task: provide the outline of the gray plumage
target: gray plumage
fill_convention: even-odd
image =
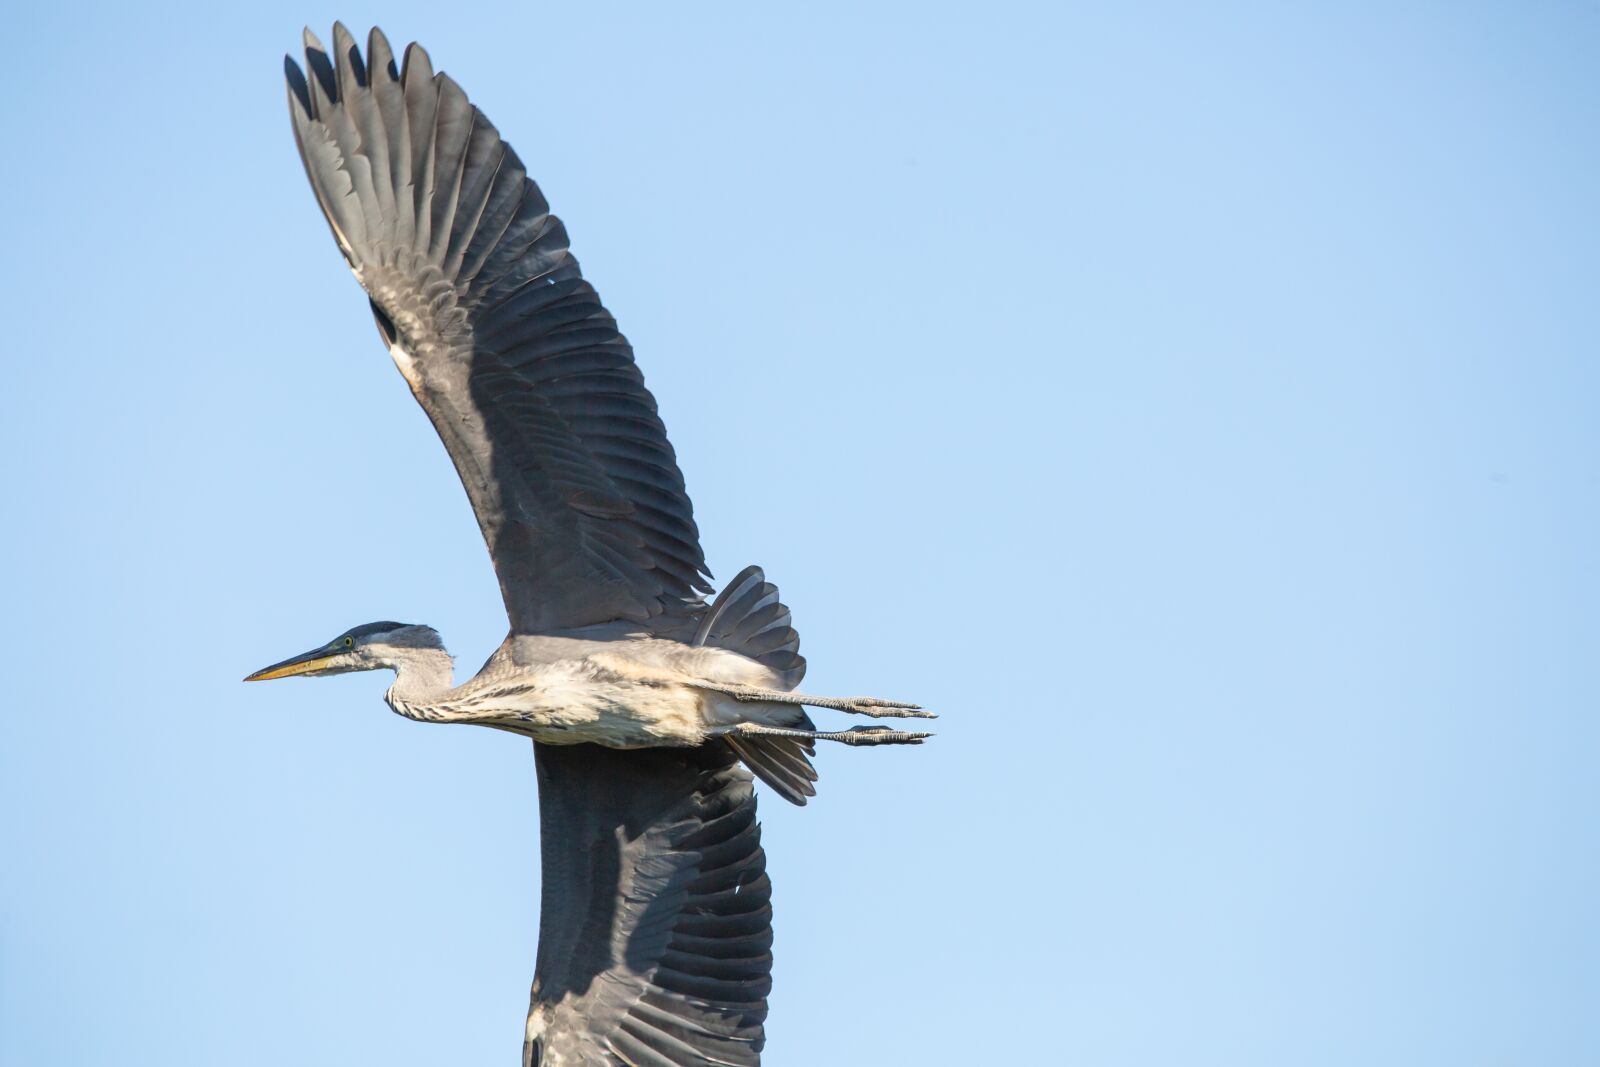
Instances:
[[[543,917],[571,912],[574,901],[584,902],[580,920],[553,926],[542,920],[525,1065],[625,1063],[648,1067],[693,1063],[758,1064],[772,960],[770,893],[751,783],[725,752],[713,747],[625,752],[586,746],[540,746],[538,764],[541,811]],[[605,842],[604,848],[573,849],[573,840]],[[628,980],[619,982],[618,959],[624,963]]]
[[[876,717],[926,717],[916,705],[873,698],[814,697],[793,692],[806,672],[790,613],[758,567],[745,568],[708,606],[708,576],[682,474],[628,344],[569,254],[566,233],[509,145],[419,46],[410,45],[399,68],[382,33],[373,29],[364,58],[343,25],[335,25],[332,55],[307,30],[304,68],[285,60],[292,125],[309,180],[340,248],[366,293],[383,341],[448,450],[478,518],[501,588],[512,631],[475,677],[455,686],[452,660],[432,628],[388,622],[359,625],[320,647],[252,674],[250,680],[390,668],[396,677],[385,698],[395,711],[417,721],[471,723],[534,738],[540,798],[543,877],[538,958],[524,1051],[527,1066],[758,1064],[771,968],[770,901],[750,770],[794,804],[814,795],[816,739],[864,745],[919,743],[928,734],[876,726],[819,732],[803,709],[806,704]]]
[[[335,26],[333,63],[309,30],[306,34],[307,79],[291,59],[285,62],[295,132],[313,189],[346,258],[367,290],[386,343],[402,345],[415,370],[402,369],[460,472],[488,544],[514,630],[535,634],[620,619],[645,621],[710,588],[683,477],[628,344],[568,250],[566,232],[512,150],[448,75],[435,74],[426,51],[412,44],[399,72],[381,32],[369,37],[369,68],[343,26]]]

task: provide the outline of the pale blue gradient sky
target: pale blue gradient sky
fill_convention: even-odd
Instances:
[[[1600,698],[1597,198],[1600,14],[1592,4],[879,5],[321,4],[226,8],[39,5],[11,18],[5,192],[4,634],[9,681],[0,731],[0,1063],[61,1065],[512,1064],[537,937],[533,775],[526,744],[488,731],[422,727],[389,714],[378,676],[244,687],[240,675],[363,621],[391,617],[435,624],[469,670],[504,632],[488,558],[446,457],[388,360],[308,191],[289,134],[279,70],[303,23],[382,24],[397,43],[419,38],[510,138],[570,228],[579,257],[634,344],[674,436],[717,576],[761,562],[794,608],[817,691],[908,696],[944,712],[937,741],[917,751],[822,751],[822,797],[806,810],[763,804],[778,917],[768,1066],[995,1063],[1134,1065],[1562,1065],[1600,1062]]]

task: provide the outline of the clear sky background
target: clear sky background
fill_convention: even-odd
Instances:
[[[1563,1065],[1600,1063],[1600,684],[1597,224],[1600,11],[1591,3],[960,5],[291,4],[287,5],[26,5],[8,18],[4,191],[3,639],[8,668],[0,741],[0,1063],[23,1065],[514,1064],[537,937],[536,797],[527,743],[485,730],[420,726],[388,713],[379,675],[243,686],[242,674],[374,618],[432,623],[469,671],[500,641],[505,623],[487,555],[446,455],[388,359],[307,187],[290,134],[279,70],[302,25],[383,25],[397,45],[420,39],[518,148],[635,348],[676,444],[716,575],[760,562],[794,608],[815,691],[909,697],[944,713],[923,749],[820,752],[821,797],[805,810],[763,801],[778,936],[766,1064],[1394,1065]]]

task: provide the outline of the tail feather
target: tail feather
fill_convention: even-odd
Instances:
[[[750,566],[741,571],[713,601],[701,621],[693,641],[694,645],[709,645],[735,651],[761,663],[779,676],[781,688],[793,690],[804,677],[806,662],[799,652],[799,636],[792,627],[790,610],[780,602],[778,589],[766,580],[760,567]]]
[[[803,807],[809,798],[816,795],[815,783],[817,775],[808,758],[816,750],[813,742],[790,738],[730,735],[724,738],[731,749],[754,774],[786,800]]]
[[[806,662],[799,652],[799,636],[792,627],[790,610],[781,602],[777,588],[766,580],[760,567],[750,566],[741,571],[711,603],[698,627],[693,643],[728,649],[759,662],[777,675],[779,688],[792,691],[804,677]],[[725,738],[730,747],[758,778],[790,802],[804,806],[808,797],[815,796],[817,775],[808,758],[815,753],[814,743],[807,739],[730,735]],[[809,720],[801,711],[797,728],[814,729]]]

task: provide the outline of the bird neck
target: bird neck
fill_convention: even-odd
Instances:
[[[443,697],[452,689],[453,660],[443,649],[407,649],[404,657],[397,658],[392,665],[396,673],[396,680],[385,695],[392,708],[405,714],[404,707],[426,705]]]

